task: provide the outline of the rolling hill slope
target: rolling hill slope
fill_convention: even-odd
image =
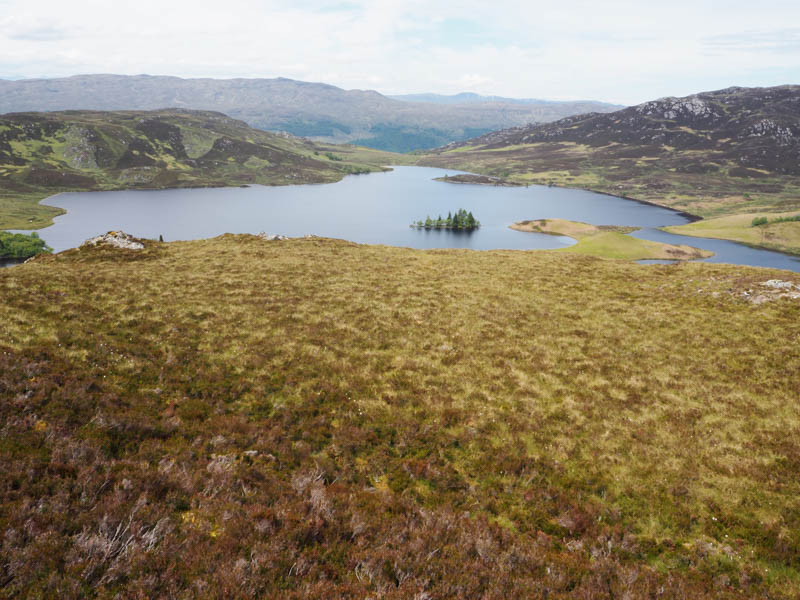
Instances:
[[[71,111],[51,113],[21,113],[0,115],[0,228],[30,228],[47,224],[59,210],[36,203],[43,198],[61,191],[244,185],[253,183],[279,185],[336,181],[347,174],[380,170],[382,164],[403,162],[402,156],[351,146],[326,146],[290,136],[265,132],[219,113],[176,109],[157,111],[125,111],[111,112]]]

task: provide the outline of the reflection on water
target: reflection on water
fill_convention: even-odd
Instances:
[[[27,259],[21,258],[0,258],[0,268],[11,267],[22,263]]]
[[[700,260],[704,262],[741,264],[791,270],[800,272],[800,257],[788,255],[772,251],[754,248],[741,244],[725,240],[684,236],[677,235],[656,229],[645,229],[632,233],[633,237],[672,244],[685,244],[711,251],[715,253],[712,257]]]

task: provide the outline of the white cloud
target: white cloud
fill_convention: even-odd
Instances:
[[[787,29],[787,24],[800,23],[800,3],[768,0],[755,4],[735,0],[724,2],[677,0],[665,6],[629,0],[542,2],[456,0],[375,0],[368,2],[293,0],[229,0],[225,2],[142,0],[132,3],[85,0],[69,3],[53,0],[1,0],[0,8],[0,77],[61,76],[92,72],[225,77],[286,77],[325,82],[347,88],[375,88],[386,93],[425,92],[454,93],[464,90],[518,97],[590,98],[633,103],[669,94],[676,95],[731,85],[769,85],[800,80],[800,46],[797,29]]]

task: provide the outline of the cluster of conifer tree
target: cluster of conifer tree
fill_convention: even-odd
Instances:
[[[437,219],[432,219],[429,215],[424,221],[420,220],[410,225],[417,228],[434,229],[472,230],[480,227],[480,222],[475,219],[472,213],[462,208],[453,213],[448,213],[447,218],[443,218],[440,214]]]

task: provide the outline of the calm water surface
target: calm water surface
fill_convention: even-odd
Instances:
[[[27,259],[11,258],[0,258],[0,268],[15,266],[16,265],[21,264]]]
[[[570,238],[513,231],[507,227],[517,220],[544,218],[560,218],[591,223],[639,226],[637,237],[707,248],[717,253],[710,261],[773,267],[800,271],[800,260],[779,253],[757,250],[730,242],[678,236],[655,230],[658,226],[683,224],[689,220],[674,211],[587,191],[545,187],[513,188],[448,184],[432,179],[459,171],[417,167],[397,167],[391,172],[347,177],[335,184],[297,186],[74,193],[61,194],[46,201],[69,211],[39,233],[56,252],[79,245],[88,238],[110,230],[121,229],[137,237],[156,238],[163,234],[165,241],[207,238],[226,233],[256,233],[262,231],[294,237],[309,233],[356,242],[420,248],[527,249],[561,248],[575,243]],[[444,215],[459,208],[471,210],[483,227],[470,233],[410,229],[411,221]]]

